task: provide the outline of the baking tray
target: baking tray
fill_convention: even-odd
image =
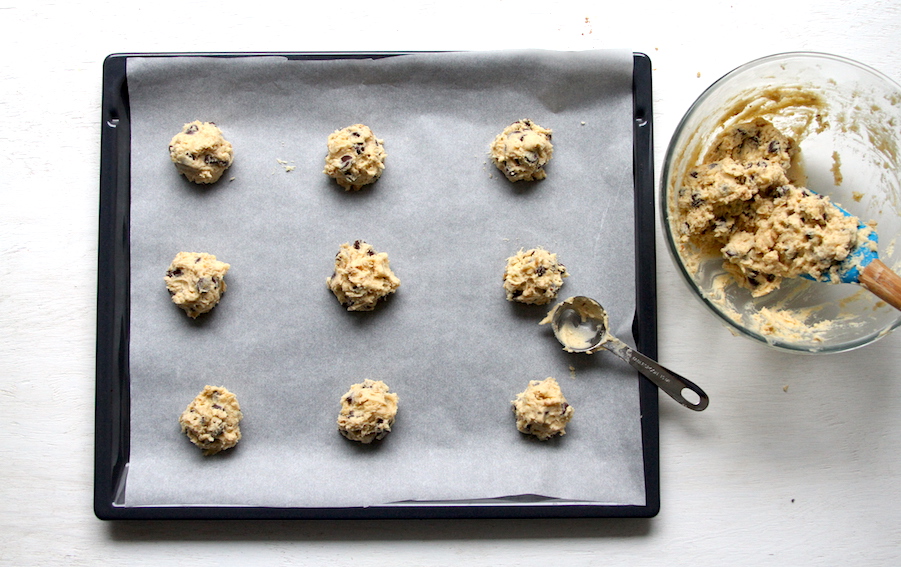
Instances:
[[[94,509],[97,517],[105,520],[126,519],[315,519],[613,517],[652,517],[659,511],[659,450],[657,388],[646,380],[638,378],[645,499],[644,505],[623,505],[565,500],[534,495],[451,501],[406,501],[383,505],[340,507],[213,506],[197,505],[125,506],[124,501],[129,459],[131,401],[129,369],[130,295],[130,182],[131,134],[126,66],[128,58],[184,56],[225,57],[248,57],[248,53],[209,53],[205,54],[118,54],[109,56],[104,63],[103,76],[99,234]],[[633,338],[639,351],[656,358],[656,310],[651,63],[647,56],[637,52],[633,56],[632,90],[633,98],[632,142],[635,220],[635,312],[632,323]],[[403,53],[264,53],[296,60],[369,59],[403,56]]]

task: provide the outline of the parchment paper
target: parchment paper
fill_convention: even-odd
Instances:
[[[528,494],[583,501],[641,505],[645,503],[637,375],[609,352],[590,356],[565,353],[540,320],[550,308],[506,302],[501,279],[506,259],[522,248],[541,246],[556,253],[571,272],[559,299],[582,293],[599,299],[610,311],[612,330],[629,343],[634,307],[631,52],[566,52],[522,51],[407,55],[383,59],[303,61],[274,57],[138,57],[127,60],[132,132],[131,285],[131,448],[125,505],[365,506],[407,500],[466,500]],[[402,284],[398,292],[372,313],[348,313],[325,286],[340,244],[362,238],[387,254]],[[244,412],[241,443],[234,449],[207,458],[179,431],[178,416],[206,383],[235,391]],[[379,182],[359,192],[346,192],[322,173],[328,133],[359,121],[370,126],[386,145],[388,167]],[[209,252],[232,265],[222,303],[194,322],[170,302],[162,276],[178,251]],[[525,117],[554,130],[555,153],[544,182],[510,184],[487,159],[489,143],[507,124]],[[235,164],[215,186],[197,186],[180,177],[168,157],[167,144],[184,123],[197,119],[216,122],[236,150]],[[380,443],[365,447],[341,438],[335,425],[341,394],[363,378],[383,379],[401,399],[394,431]],[[532,379],[557,378],[576,413],[564,437],[543,443],[516,431],[510,402]]]

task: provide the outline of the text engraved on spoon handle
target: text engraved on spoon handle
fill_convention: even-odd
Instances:
[[[709,404],[709,399],[706,393],[698,386],[689,380],[669,370],[641,353],[626,346],[625,350],[628,355],[628,361],[630,365],[656,384],[664,392],[684,406],[696,411],[703,411]],[[697,402],[693,402],[685,398],[683,394],[684,389],[692,390],[699,398]]]

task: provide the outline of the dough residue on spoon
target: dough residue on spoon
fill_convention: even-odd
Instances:
[[[567,352],[578,352],[592,354],[601,348],[607,337],[608,318],[604,311],[590,315],[588,311],[591,307],[589,300],[579,297],[571,297],[555,305],[539,323],[539,325],[551,324],[555,335]]]

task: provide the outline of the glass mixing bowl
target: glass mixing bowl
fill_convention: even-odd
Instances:
[[[677,195],[687,171],[699,164],[712,140],[725,128],[759,116],[767,119],[799,145],[801,151],[792,172],[799,183],[831,200],[876,229],[879,237],[879,258],[898,274],[901,267],[901,251],[895,245],[901,232],[901,87],[879,72],[846,58],[816,53],[785,53],[762,58],[738,67],[714,83],[693,104],[676,129],[666,153],[661,180],[660,207],[667,247],[684,281],[709,310],[736,333],[782,350],[806,353],[841,352],[866,345],[882,337],[901,324],[901,313],[856,284],[827,284],[800,278],[785,280],[779,290],[755,299],[748,290],[737,285],[722,267],[723,257],[700,256],[690,244],[679,243]]]

